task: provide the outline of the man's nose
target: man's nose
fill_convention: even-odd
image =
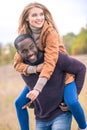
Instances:
[[[28,56],[32,55],[32,51],[30,50],[28,50]]]

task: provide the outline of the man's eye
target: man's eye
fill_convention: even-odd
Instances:
[[[31,46],[33,47],[30,47],[30,51],[31,50],[35,47]]]
[[[20,52],[24,54],[27,53],[27,50],[23,50],[24,51]]]
[[[30,48],[30,50],[34,49],[34,48],[33,44]]]

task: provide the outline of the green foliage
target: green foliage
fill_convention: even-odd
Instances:
[[[73,55],[78,54],[87,54],[87,29],[82,29],[81,32],[80,32],[75,40],[72,45],[72,53]]]
[[[77,36],[72,33],[70,33],[63,37],[63,40],[66,48],[68,52],[72,55],[83,54],[87,54],[87,28],[82,28],[80,32]]]
[[[13,43],[10,43],[5,46],[2,46],[2,43],[0,46],[0,65],[4,65],[13,63],[13,59],[16,52],[15,47],[11,44]]]
[[[71,46],[73,41],[75,40],[76,36],[76,35],[72,33],[68,33],[67,35],[63,36],[63,43],[64,43],[66,48],[69,54],[70,53],[71,55]]]

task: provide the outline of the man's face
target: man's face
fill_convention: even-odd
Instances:
[[[38,51],[35,45],[33,40],[31,38],[27,38],[22,41],[18,43],[18,51],[17,49],[18,52],[22,57],[23,58],[28,60],[29,62],[34,63],[37,59],[37,55]]]

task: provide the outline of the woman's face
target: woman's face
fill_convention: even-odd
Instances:
[[[45,19],[44,13],[42,9],[35,7],[31,9],[30,9],[28,17],[26,20],[28,21],[30,25],[36,28],[41,28],[43,26]]]

